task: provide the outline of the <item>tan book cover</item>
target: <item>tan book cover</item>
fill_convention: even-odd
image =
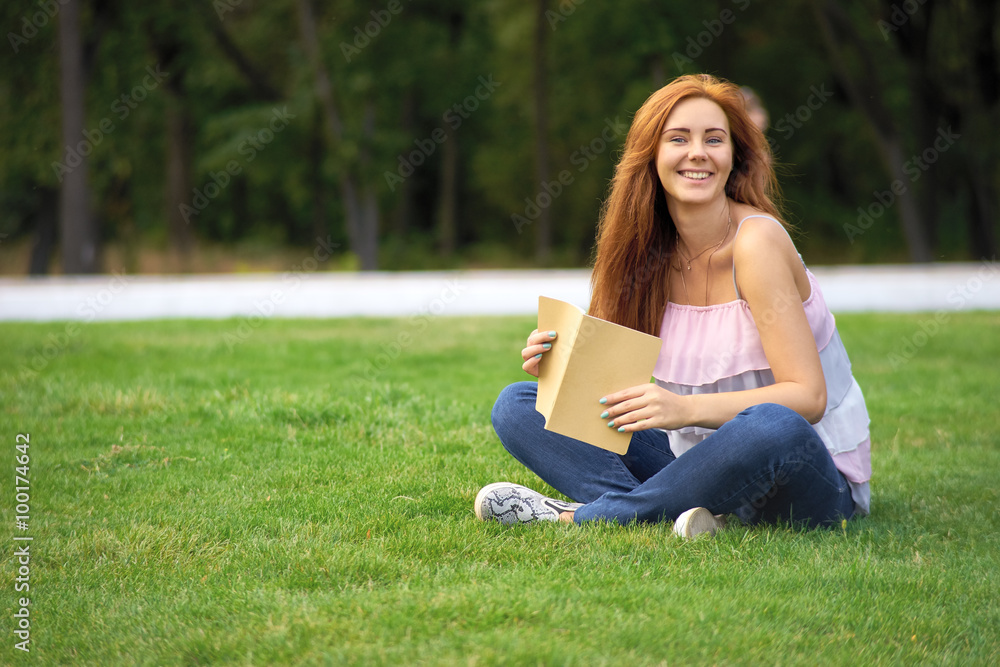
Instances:
[[[536,409],[546,418],[545,429],[583,441],[619,454],[627,453],[632,435],[607,426],[607,420],[598,418],[602,410],[599,400],[608,394],[650,381],[661,346],[660,338],[587,315],[578,306],[552,298],[539,296],[538,331],[557,331],[552,349],[544,354],[540,361]]]

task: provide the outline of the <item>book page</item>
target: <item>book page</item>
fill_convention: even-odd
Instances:
[[[553,348],[545,353],[540,361],[539,368],[536,409],[548,419],[568,364],[570,354],[584,317],[583,309],[573,304],[547,297],[539,296],[538,331],[557,331],[557,337],[553,342]]]
[[[539,399],[535,407],[547,418],[544,428],[620,454],[626,453],[631,440],[631,433],[620,433],[599,417],[602,410],[599,399],[608,394],[649,382],[661,347],[661,339],[590,316],[578,314],[580,321],[573,332],[572,345],[565,345],[554,360],[545,394],[545,412],[539,406],[542,402],[542,368],[540,364]],[[543,356],[542,361],[558,349],[554,343],[552,351]],[[548,329],[555,330],[562,336],[560,329],[554,326]]]

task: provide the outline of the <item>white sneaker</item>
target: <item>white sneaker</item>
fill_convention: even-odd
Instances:
[[[504,482],[488,484],[480,490],[476,497],[474,507],[476,516],[482,520],[496,520],[503,524],[531,523],[537,521],[558,521],[561,512],[572,512],[581,507],[582,503],[572,503],[549,498],[521,485]]]
[[[697,507],[686,511],[679,516],[674,523],[673,531],[677,535],[684,538],[691,538],[704,533],[712,535],[725,526],[725,519],[723,515],[715,516],[707,508]]]

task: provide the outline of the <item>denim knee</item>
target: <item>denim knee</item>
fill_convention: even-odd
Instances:
[[[537,392],[537,383],[528,381],[510,384],[501,391],[492,409],[491,420],[494,429],[503,441],[504,437],[503,432],[509,424],[523,423],[523,419],[535,410],[535,403]]]
[[[746,427],[763,429],[764,433],[784,432],[792,435],[797,433],[804,436],[814,432],[809,422],[803,417],[792,409],[785,406],[773,403],[764,403],[747,408],[742,414],[754,417]]]
[[[754,406],[745,410],[743,414],[750,417],[741,424],[746,440],[756,443],[760,453],[767,451],[784,458],[790,454],[798,454],[803,458],[811,458],[827,450],[819,435],[808,421],[792,409],[778,404],[769,403]]]

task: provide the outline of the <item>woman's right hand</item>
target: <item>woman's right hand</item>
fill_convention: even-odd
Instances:
[[[538,366],[543,354],[552,349],[552,343],[556,337],[556,331],[539,332],[536,328],[527,339],[526,347],[522,351],[522,357],[524,361],[522,368],[524,371],[537,378],[538,376]]]

